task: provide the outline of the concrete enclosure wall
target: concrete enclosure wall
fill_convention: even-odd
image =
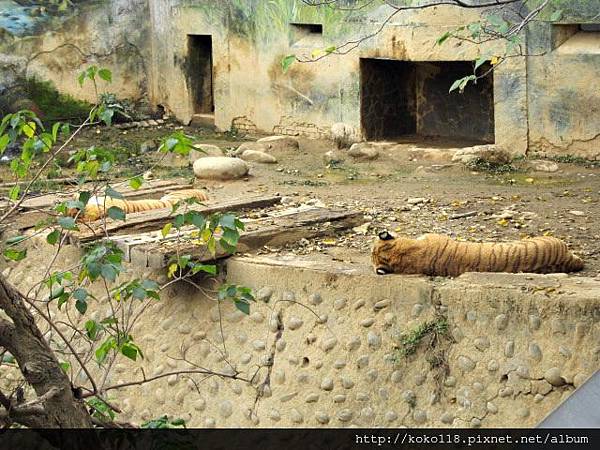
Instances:
[[[346,54],[329,56],[314,63],[295,63],[285,75],[280,67],[283,56],[293,54],[309,59],[315,50],[336,46],[376,33],[393,11],[385,5],[350,12],[326,7],[314,8],[295,0],[260,1],[244,0],[183,0],[146,1],[105,0],[78,3],[77,14],[50,20],[34,18],[11,0],[2,0],[2,6],[21,21],[0,21],[6,32],[2,33],[0,45],[6,64],[53,81],[61,91],[89,99],[93,94],[76,86],[74,74],[82,67],[93,62],[113,69],[117,82],[111,87],[119,96],[140,99],[148,95],[154,108],[161,105],[187,123],[195,112],[207,112],[197,106],[195,81],[190,76],[190,34],[212,37],[212,91],[215,124],[223,131],[238,123],[245,130],[323,137],[333,123],[344,122],[360,130],[363,122],[375,123],[369,105],[361,105],[361,59],[435,63],[445,61],[471,63],[481,55],[504,54],[504,43],[487,43],[481,46],[449,39],[442,45],[433,45],[438,36],[481,18],[481,11],[443,6],[397,13],[381,31]],[[579,25],[596,21],[600,0],[579,0],[565,3],[559,24],[540,21],[529,26],[522,47],[529,56],[511,57],[494,69],[493,87],[486,101],[493,97],[493,114],[482,117],[466,137],[495,142],[516,156],[530,150],[597,157],[600,122],[598,91],[590,89],[600,68],[600,31]],[[441,105],[433,103],[431,114],[422,114],[421,128],[429,134],[441,134],[440,121],[451,119],[457,123],[471,123],[479,103],[465,102],[470,107],[467,116],[447,110],[447,114],[438,114]],[[436,85],[436,96],[445,95],[443,87],[461,74],[444,68]],[[457,102],[451,95],[447,102]],[[493,119],[493,133],[488,129]]]

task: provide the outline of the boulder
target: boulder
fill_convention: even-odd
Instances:
[[[193,144],[194,149],[189,153],[189,160],[192,165],[197,159],[209,156],[223,156],[223,152],[220,147],[215,145],[205,144]]]
[[[479,160],[494,164],[506,164],[510,162],[512,158],[511,158],[510,154],[501,148],[494,144],[489,144],[487,145],[480,145],[462,148],[456,151],[452,159],[452,162],[459,162],[464,164],[468,164],[473,162]]]
[[[423,160],[441,163],[447,163],[451,162],[453,157],[459,149],[425,148],[413,147],[406,152],[410,159]]]
[[[257,143],[264,145],[269,151],[276,151],[289,150],[294,151],[299,149],[299,142],[295,139],[291,137],[287,136],[269,136],[258,140]]]
[[[351,146],[348,154],[354,158],[360,160],[373,160],[379,157],[379,151],[377,147],[370,143],[365,142],[363,143],[356,143]]]
[[[271,155],[260,151],[252,150],[245,150],[243,154],[239,157],[245,161],[249,161],[266,164],[273,164],[277,163],[277,159]]]
[[[267,153],[268,149],[267,149],[266,145],[263,144],[258,142],[247,142],[242,144],[233,152],[234,157],[235,156],[239,156],[243,154],[246,150],[261,151],[259,152]]]
[[[214,157],[210,156],[197,159],[193,164],[193,168],[195,176],[200,179],[215,180],[230,180],[242,178],[247,175],[249,171],[249,167],[246,162],[241,159],[221,156],[222,157]]]

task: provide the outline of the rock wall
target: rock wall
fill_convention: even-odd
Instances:
[[[187,284],[176,284],[164,291],[160,303],[152,300],[131,333],[145,355],[136,362],[120,358],[105,384],[118,384],[192,368],[184,359],[201,368],[239,379],[193,374],[168,375],[148,384],[110,391],[109,400],[123,410],[118,419],[139,422],[165,414],[184,419],[193,427],[389,427],[408,426],[431,427],[509,427],[534,426],[600,367],[600,280],[556,275],[467,274],[454,280],[407,276],[375,276],[366,267],[337,265],[329,259],[309,258],[232,257],[227,264],[227,282],[254,287],[257,299],[248,317],[227,302],[220,304]],[[41,242],[22,263],[2,272],[23,291],[27,290],[46,267],[41,263],[46,245]],[[108,304],[89,299],[89,313],[84,317],[53,309],[52,317],[75,323],[90,319],[101,320],[109,311]],[[62,261],[67,266],[78,260],[78,252],[68,247]],[[87,379],[72,360],[74,384],[85,384]],[[3,367],[3,384],[16,383],[19,377]],[[87,343],[76,344],[83,356],[89,351]],[[129,277],[146,276],[129,267]],[[102,299],[102,286],[91,291]],[[202,285],[207,294],[214,288],[210,283]]]
[[[52,82],[58,91],[69,94],[76,98],[95,102],[95,93],[91,86],[80,87],[77,81],[78,74],[90,65],[109,68],[113,73],[114,84],[99,83],[99,91],[115,93],[118,98],[131,100],[137,103],[148,103],[148,77],[151,49],[149,45],[150,25],[147,19],[149,14],[146,0],[103,0],[91,2],[79,2],[65,11],[52,15],[39,12],[39,7],[22,8],[14,2],[5,0],[0,5],[7,21],[14,16],[25,16],[27,20],[11,20],[23,25],[19,28],[3,27],[0,37],[0,59],[10,62],[0,70],[0,89],[7,89],[8,93],[15,94],[15,81],[23,77],[33,77]]]

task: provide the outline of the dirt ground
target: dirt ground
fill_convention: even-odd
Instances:
[[[248,179],[228,182],[196,182],[196,186],[205,186],[212,199],[237,197],[248,194],[281,194],[287,207],[310,201],[337,208],[359,210],[365,214],[365,224],[334,238],[303,240],[284,249],[264,249],[264,252],[307,254],[316,253],[327,254],[338,260],[360,264],[369,264],[369,253],[374,236],[383,229],[410,236],[417,236],[425,232],[445,233],[455,238],[473,241],[503,241],[544,234],[562,238],[586,261],[586,268],[580,275],[600,277],[600,232],[598,203],[600,199],[600,167],[580,161],[576,163],[558,163],[559,170],[553,173],[525,171],[479,170],[446,162],[411,159],[407,151],[413,144],[403,144],[383,149],[375,161],[359,162],[345,154],[343,163],[326,165],[323,154],[334,147],[331,142],[300,139],[300,150],[273,152],[279,164],[266,165],[253,163]],[[153,164],[155,153],[138,154],[140,143],[163,136],[176,127],[172,125],[151,129],[120,130],[103,128],[87,130],[75,143],[73,149],[92,144],[121,149],[123,170],[117,173],[122,176],[144,171]],[[193,174],[185,158],[172,158],[152,171],[157,178],[193,179]],[[244,138],[234,135],[184,129],[197,137],[197,142],[216,144],[226,152],[236,147]],[[0,178],[5,178],[6,169],[0,166]],[[69,168],[60,170],[60,175],[69,176]],[[471,213],[466,217],[459,217],[464,213]]]

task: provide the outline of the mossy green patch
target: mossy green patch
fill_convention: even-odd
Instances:
[[[31,100],[42,112],[44,121],[49,123],[57,121],[84,119],[87,117],[93,105],[87,102],[76,99],[68,95],[58,92],[52,83],[47,81],[42,81],[35,78],[31,78],[22,81],[23,90],[27,98]]]

